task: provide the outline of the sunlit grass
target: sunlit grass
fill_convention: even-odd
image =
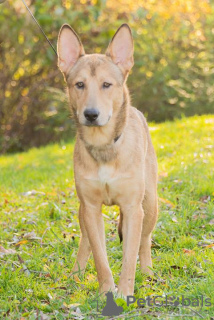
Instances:
[[[0,206],[0,245],[7,249],[14,249],[15,253],[8,255],[0,255],[0,311],[2,319],[37,319],[37,315],[45,315],[52,319],[73,319],[83,316],[87,319],[96,314],[96,297],[98,286],[93,259],[90,258],[85,275],[80,277],[80,282],[75,282],[70,275],[77,251],[80,233],[77,215],[78,206],[73,177],[73,143],[61,143],[19,154],[0,157],[0,179],[1,183]],[[213,299],[214,265],[213,227],[214,211],[213,199],[214,193],[214,171],[213,144],[214,116],[203,116],[189,118],[157,125],[151,125],[151,135],[158,156],[159,170],[159,186],[160,208],[159,219],[153,237],[153,256],[155,279],[151,281],[141,274],[138,265],[136,275],[135,296],[143,298],[149,295],[154,295],[198,298],[202,295]],[[106,224],[108,257],[117,284],[121,268],[122,246],[119,242],[117,231],[118,211],[116,207],[103,207]],[[196,311],[208,319],[214,314],[213,301],[211,307],[195,307],[191,310],[187,308],[150,308],[145,319],[154,319],[152,313],[157,312],[164,314],[193,314],[197,318]],[[138,308],[136,303],[130,307],[123,306],[125,311],[129,312]],[[122,306],[122,301],[118,299],[118,304]],[[185,319],[195,319],[186,315]],[[159,319],[168,319],[166,315]]]

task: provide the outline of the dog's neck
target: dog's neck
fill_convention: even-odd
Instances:
[[[121,137],[127,122],[129,105],[130,103],[128,90],[125,86],[123,96],[123,102],[117,113],[118,114],[113,114],[112,119],[112,124],[108,124],[103,127],[87,127],[79,125],[76,118],[77,129],[77,133],[79,137],[84,144],[86,149],[91,156],[96,161],[100,163],[105,163],[111,161],[116,158],[117,154],[117,145]]]

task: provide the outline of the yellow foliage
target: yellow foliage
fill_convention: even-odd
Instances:
[[[23,76],[25,72],[25,70],[21,67],[19,68],[18,69],[14,75],[14,80],[19,80],[19,78]]]
[[[66,9],[70,9],[71,7],[71,1],[69,0],[65,0],[63,1],[63,5]]]
[[[29,91],[29,88],[24,88],[21,93],[23,97],[24,96],[28,96],[27,95]]]
[[[24,38],[23,34],[19,34],[18,39],[19,44],[23,44],[24,42]]]
[[[128,13],[134,12],[140,8],[142,8],[148,11],[146,18],[149,20],[151,19],[154,13],[157,13],[165,20],[171,19],[173,16],[177,22],[184,20],[188,17],[192,22],[197,21],[200,17],[202,15],[206,14],[211,13],[211,7],[208,1],[204,0],[176,0],[172,1],[168,0],[140,0],[136,1],[124,0],[107,0],[107,8],[117,10],[117,12],[130,12]]]
[[[9,91],[5,91],[5,97],[7,98],[11,96],[11,92]]]

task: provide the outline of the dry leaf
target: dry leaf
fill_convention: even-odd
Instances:
[[[206,195],[205,195],[201,197],[200,200],[201,201],[205,203],[208,203],[206,202],[210,201],[210,196]]]
[[[90,275],[87,275],[87,280],[90,282],[94,281],[96,278],[96,276],[92,274],[88,274]]]
[[[40,240],[41,238],[36,236],[36,235],[34,231],[26,233],[23,235],[23,238],[31,240]]]
[[[191,250],[183,248],[183,252],[189,255],[195,255],[195,251],[193,250]]]
[[[28,240],[22,240],[18,242],[14,245],[17,246],[28,243]]]
[[[43,192],[38,191],[34,190],[30,190],[32,191],[28,191],[21,194],[24,196],[32,196],[37,194],[45,196],[45,193]]]
[[[169,199],[160,198],[159,196],[159,201],[161,201],[161,202],[166,204],[170,206],[171,207],[175,207],[175,204],[168,200]]]
[[[65,302],[63,302],[63,306],[67,307],[65,308],[73,309],[79,306],[81,304],[77,303],[72,304],[68,304]]]
[[[82,282],[81,281],[77,275],[75,273],[73,276],[74,280],[78,283]]]
[[[16,251],[12,249],[5,249],[4,247],[0,246],[0,256],[2,256],[12,254],[16,254]]]
[[[214,247],[214,244],[210,244],[210,245],[205,246],[205,248],[210,248]]]
[[[209,225],[214,225],[214,219],[213,219],[209,221]]]

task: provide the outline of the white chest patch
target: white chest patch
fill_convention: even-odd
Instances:
[[[112,167],[112,166],[106,164],[102,164],[104,165],[101,165],[99,169],[98,174],[99,179],[102,184],[109,184],[113,178],[113,174],[114,170]]]

